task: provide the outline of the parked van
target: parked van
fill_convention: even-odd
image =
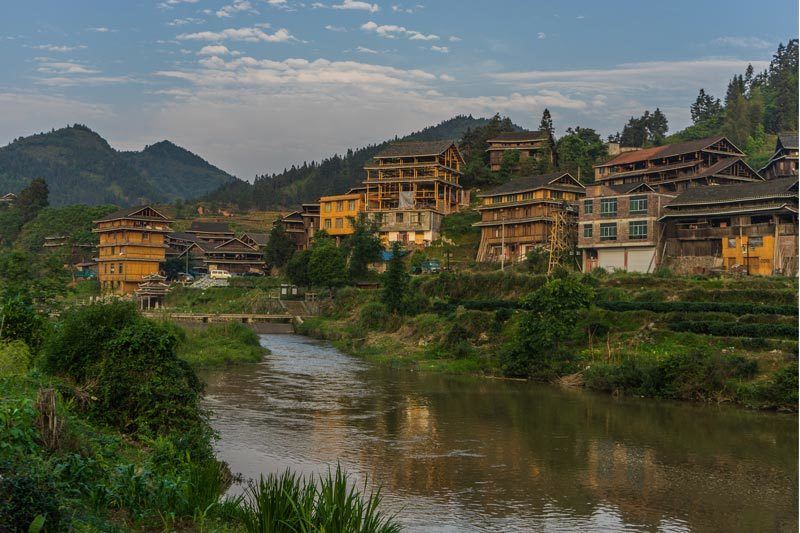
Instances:
[[[232,277],[230,273],[228,271],[222,270],[211,270],[208,276],[212,279],[228,279]]]

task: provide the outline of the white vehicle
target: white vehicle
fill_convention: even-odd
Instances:
[[[228,279],[232,277],[230,273],[228,271],[222,270],[211,270],[208,276],[212,279]]]

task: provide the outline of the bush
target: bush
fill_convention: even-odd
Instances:
[[[738,315],[755,314],[771,314],[793,316],[798,315],[798,305],[758,305],[727,302],[704,301],[611,301],[604,299],[597,303],[598,307],[614,311],[627,311],[646,310],[663,313],[672,312],[724,312]]]
[[[180,358],[188,362],[195,367],[210,367],[224,365],[232,363],[252,363],[260,361],[267,350],[260,345],[259,336],[247,325],[237,322],[230,322],[221,324],[212,324],[196,329],[185,330],[175,325],[171,325],[170,331],[175,334],[178,340],[177,352]]]
[[[18,340],[23,342],[34,351],[38,350],[44,340],[44,324],[41,318],[37,313],[28,299],[20,295],[4,297],[0,303],[0,339],[9,340]]]
[[[10,342],[0,342],[0,376],[24,375],[27,371],[31,358],[30,350],[24,342],[18,340]]]
[[[788,365],[773,373],[770,380],[760,383],[756,386],[755,395],[756,399],[770,407],[783,408],[793,410],[797,410],[798,402],[798,365],[797,361],[793,361]]]
[[[37,517],[44,517],[43,530],[49,532],[57,532],[67,530],[66,524],[62,523],[62,518],[54,484],[51,479],[33,475],[22,465],[13,465],[8,462],[0,464],[0,531],[17,532],[26,532]]]
[[[793,325],[779,324],[749,323],[744,323],[709,321],[682,321],[668,324],[669,328],[674,331],[690,332],[715,336],[748,337],[761,338],[759,337],[776,338],[797,338],[797,327]]]
[[[378,331],[386,329],[391,320],[391,314],[385,305],[380,302],[369,302],[362,307],[359,313],[359,321],[360,325],[369,330],[376,330]]]

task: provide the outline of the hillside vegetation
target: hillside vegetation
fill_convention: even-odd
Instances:
[[[233,177],[194,154],[167,141],[163,141],[145,148],[142,152],[120,152],[111,147],[105,139],[85,126],[76,125],[15,140],[7,146],[0,148],[0,191],[17,193],[36,178],[43,178],[49,187],[51,204],[57,206],[82,203],[95,205],[100,204],[131,205],[141,203],[164,202],[199,197],[234,179]]]

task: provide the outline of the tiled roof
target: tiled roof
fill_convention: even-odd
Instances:
[[[797,200],[798,194],[796,187],[798,180],[797,176],[790,178],[783,178],[766,181],[751,182],[729,185],[707,186],[701,186],[689,188],[668,204],[667,208],[686,206],[703,205],[713,203],[725,203],[772,198],[784,198]]]
[[[778,134],[778,141],[781,146],[786,149],[791,149],[798,150],[798,132],[785,132]]]
[[[502,132],[486,141],[490,143],[495,142],[522,141],[531,140],[541,140],[549,138],[547,132],[539,131],[520,131],[518,132]]]
[[[615,184],[611,184],[605,185],[614,191],[619,194],[628,194],[637,189],[641,187],[645,187],[651,191],[655,191],[652,187],[646,183],[642,182],[636,182],[638,183]]]
[[[232,233],[228,223],[224,222],[215,222],[193,221],[190,227],[190,232],[219,233]]]
[[[140,220],[161,221],[165,221],[168,219],[159,213],[160,216],[150,216],[138,215],[136,214],[148,208],[158,213],[157,211],[148,205],[143,206],[129,207],[118,210],[94,221],[95,222],[100,222],[117,220],[125,218],[130,218]]]
[[[219,245],[212,250],[206,250],[209,252],[245,252],[249,253],[258,252],[258,250],[248,245],[239,239],[237,238],[233,238]]]
[[[261,245],[266,245],[269,239],[269,234],[265,233],[253,233],[250,232],[243,234],[242,238],[247,237],[253,240],[256,244]]]
[[[441,140],[437,141],[412,141],[396,142],[392,143],[374,157],[376,158],[424,156],[439,155],[455,144],[455,140]]]
[[[704,149],[711,145],[716,143],[725,138],[722,134],[706,138],[644,149],[636,151],[625,152],[619,155],[607,162],[596,166],[600,167],[611,166],[649,160],[669,157],[686,153],[696,152]]]
[[[541,188],[548,186],[552,182],[566,175],[574,179],[568,172],[555,172],[547,174],[534,176],[520,177],[478,195],[478,197],[484,197],[510,193],[528,191]],[[581,191],[585,189],[575,179],[575,185],[568,185],[558,184],[557,186],[561,188],[570,188]]]

